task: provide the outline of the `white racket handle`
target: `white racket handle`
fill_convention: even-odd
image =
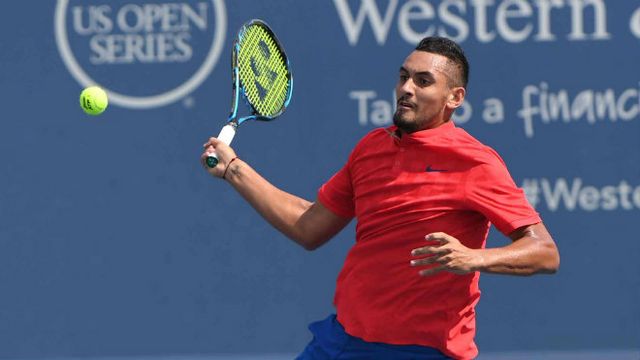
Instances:
[[[218,135],[217,139],[228,145],[230,145],[236,133],[236,126],[230,125],[228,124],[223,127]],[[214,152],[209,154],[206,160],[207,165],[211,168],[215,167],[218,163],[217,155]]]
[[[236,126],[230,125],[225,125],[221,130],[217,138],[221,141],[228,145],[230,145],[236,133]]]

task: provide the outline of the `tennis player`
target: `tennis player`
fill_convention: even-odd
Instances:
[[[310,202],[280,190],[269,183],[238,157],[230,147],[214,138],[206,142],[202,162],[213,147],[220,158],[219,166],[207,170],[214,176],[224,178],[273,226],[308,250],[316,249],[334,236],[355,217],[357,221],[356,242],[349,252],[337,281],[334,303],[338,314],[309,325],[313,338],[298,359],[473,359],[479,354],[475,341],[475,308],[480,296],[478,281],[480,272],[514,275],[528,275],[557,272],[560,253],[539,215],[527,202],[522,190],[515,185],[504,163],[497,153],[454,125],[450,118],[465,98],[469,67],[466,57],[458,44],[445,38],[429,37],[422,40],[400,67],[396,89],[397,103],[393,126],[371,131],[356,145],[344,167],[320,188],[316,202]],[[491,223],[513,241],[504,247],[484,248]]]

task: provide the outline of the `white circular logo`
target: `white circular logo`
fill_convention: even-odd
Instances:
[[[129,108],[143,109],[163,106],[172,103],[185,97],[197,88],[207,77],[213,69],[218,60],[223,46],[227,24],[225,4],[223,0],[211,0],[215,15],[215,26],[213,38],[207,55],[197,71],[187,80],[178,86],[168,91],[159,94],[148,96],[133,96],[120,93],[105,88],[109,96],[110,103]],[[67,21],[66,17],[69,0],[58,0],[55,15],[55,35],[57,47],[66,66],[74,78],[85,88],[99,83],[91,78],[79,64],[70,47],[67,31]],[[131,14],[124,14],[124,16],[118,16],[118,20],[122,27],[127,27],[131,26],[127,16]],[[175,14],[169,14],[172,18],[166,21],[175,21]],[[157,12],[153,13],[151,9],[148,16],[157,16]],[[144,23],[139,23],[140,28],[144,27]]]

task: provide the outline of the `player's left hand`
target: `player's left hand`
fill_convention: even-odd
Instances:
[[[435,265],[427,269],[419,270],[420,276],[428,276],[443,271],[447,271],[456,274],[466,274],[477,270],[484,261],[478,250],[469,248],[461,244],[459,240],[454,237],[442,232],[425,235],[425,240],[435,243],[434,244],[414,249],[410,254],[414,257],[426,255],[429,256],[411,260],[410,265],[416,267]]]

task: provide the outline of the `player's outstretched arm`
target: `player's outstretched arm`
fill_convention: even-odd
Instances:
[[[337,216],[318,202],[311,202],[283,191],[274,186],[261,176],[245,162],[238,158],[233,149],[215,138],[211,138],[204,145],[205,150],[201,157],[201,161],[211,175],[227,180],[247,201],[254,209],[273,226],[287,236],[308,250],[314,250],[326,242],[346,226],[351,219]],[[208,168],[204,162],[207,156],[214,149],[219,159],[218,165],[212,169]]]
[[[555,243],[550,234],[542,222],[522,227],[509,234],[512,243],[504,247],[485,249],[482,252],[484,262],[479,270],[486,272],[519,275],[531,275],[539,273],[553,274],[559,269],[560,261],[559,251]]]
[[[466,247],[457,239],[445,233],[438,233],[428,234],[425,238],[431,244],[412,251],[411,256],[414,257],[410,264],[419,268],[420,275],[427,276],[443,271],[447,271],[457,274],[465,274],[475,271],[513,275],[531,275],[539,273],[554,273],[558,270],[560,261],[558,250],[555,243],[543,223],[537,223],[517,229],[509,235],[513,242],[505,247],[481,249],[471,249]]]

